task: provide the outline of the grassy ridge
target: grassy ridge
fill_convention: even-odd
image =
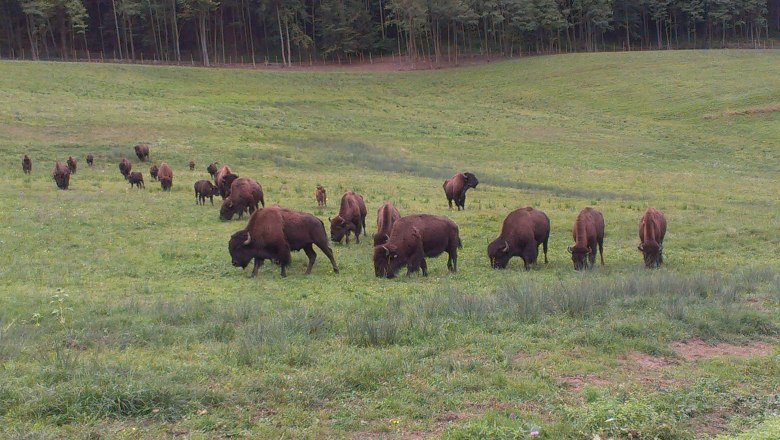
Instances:
[[[710,51],[545,57],[449,71],[380,74],[231,71],[183,68],[0,62],[0,145],[6,182],[0,194],[0,236],[4,258],[0,271],[0,428],[1,436],[212,436],[372,437],[383,436],[522,437],[537,426],[548,439],[598,433],[675,438],[701,436],[706,425],[731,433],[757,425],[776,408],[777,353],[745,359],[685,361],[668,343],[689,338],[742,343],[761,338],[776,345],[778,304],[780,158],[778,112],[770,111],[780,100],[779,57],[771,52]],[[268,264],[253,281],[229,265],[227,238],[245,222],[219,222],[216,208],[195,206],[192,186],[214,159],[262,182],[267,201],[314,213],[324,220],[336,213],[340,192],[351,188],[366,196],[371,224],[380,201],[392,199],[402,213],[425,212],[449,215],[460,227],[464,245],[457,274],[448,275],[444,259],[430,261],[430,278],[375,280],[368,245],[333,246],[342,274],[334,275],[321,255],[311,277],[304,277],[305,255],[296,253],[287,280]],[[508,210],[529,204],[545,211],[553,221],[549,264],[525,274],[516,260],[507,271],[490,271],[485,250]],[[574,273],[566,250],[575,213],[589,204],[603,211],[607,224],[606,265],[586,274]],[[123,154],[148,176],[130,149],[138,140],[151,143],[153,161],[165,160],[174,167],[174,190],[166,195],[151,181],[146,191],[130,190],[115,166]],[[646,274],[635,246],[637,221],[647,205],[664,210],[670,225],[665,248],[668,267]],[[463,168],[477,173],[482,184],[468,194],[466,212],[448,212],[440,183]],[[69,191],[56,191],[48,170],[71,154],[81,159]],[[636,352],[674,360],[654,374],[638,373],[631,360]],[[329,207],[318,210],[312,192],[318,182],[329,188]],[[17,162],[24,151],[33,158],[33,176],[24,178]],[[82,157],[94,152],[97,166],[89,170]],[[190,158],[198,164],[195,173],[185,169]]]

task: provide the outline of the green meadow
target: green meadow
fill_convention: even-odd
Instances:
[[[413,439],[620,438],[779,438],[780,426],[780,53],[769,51],[680,51],[531,57],[459,69],[414,72],[266,71],[7,61],[0,63],[0,406],[0,438],[300,438]],[[315,214],[325,222],[337,213],[341,193],[351,188],[365,196],[370,234],[358,245],[331,244],[341,271],[336,275],[320,251],[312,274],[305,277],[306,256],[295,252],[286,279],[268,262],[255,279],[231,264],[226,242],[247,220],[219,221],[219,205],[196,206],[192,185],[214,160],[262,183],[267,202]],[[386,199],[402,212],[446,215],[459,225],[462,242],[457,274],[446,271],[446,256],[428,260],[430,275],[379,279],[373,275],[371,239],[377,208]],[[485,250],[510,210],[529,205],[545,211],[552,221],[549,261],[525,272],[515,258],[506,270],[491,270]],[[606,220],[605,265],[575,273],[568,252],[575,215],[587,205],[602,211]],[[669,223],[662,269],[646,271],[637,247],[638,220],[649,205],[664,212]],[[449,211],[441,183],[459,170],[475,172],[481,184],[467,193],[466,211]],[[131,149],[139,141],[151,145],[151,163],[167,162],[174,170],[173,191],[164,194]],[[73,154],[80,162],[68,191],[57,190],[50,169]],[[146,176],[146,190],[131,189],[117,169],[122,156]],[[328,188],[328,207],[319,209],[313,195],[317,183]],[[32,176],[22,174],[21,155],[33,159]],[[85,154],[95,154],[95,167],[86,167]]]

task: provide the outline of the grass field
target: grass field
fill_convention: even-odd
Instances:
[[[454,70],[403,73],[271,72],[166,67],[0,62],[0,148],[3,180],[0,203],[0,438],[450,438],[704,438],[742,434],[742,438],[777,438],[780,401],[780,53],[768,51],[684,51],[538,57]],[[456,275],[446,272],[446,256],[429,261],[430,276],[383,280],[373,277],[370,238],[359,245],[332,245],[342,273],[335,275],[321,253],[310,276],[304,276],[305,254],[296,252],[286,280],[268,263],[255,280],[230,264],[226,241],[245,221],[220,222],[217,207],[195,205],[192,185],[215,160],[263,184],[266,202],[314,213],[325,221],[337,212],[340,193],[351,188],[366,197],[370,235],[379,203],[391,199],[402,213],[446,214],[458,224],[464,244]],[[485,251],[508,211],[529,204],[546,212],[552,221],[549,262],[526,273],[516,258],[505,271],[491,271]],[[577,274],[566,251],[576,213],[587,205],[601,210],[606,218],[605,266]],[[641,213],[650,205],[664,211],[669,223],[663,269],[648,271],[643,268],[636,230]],[[463,169],[476,173],[481,185],[467,194],[467,211],[449,211],[441,186],[443,179]],[[175,171],[173,191],[164,194],[131,152],[135,142],[149,142],[153,162],[167,161]],[[50,175],[54,162],[70,155],[80,158],[69,191],[58,191]],[[130,189],[116,168],[123,155],[147,176],[146,190]],[[328,188],[329,207],[318,210],[313,193],[318,182]],[[33,176],[23,176],[19,161],[25,152],[33,159]],[[87,168],[84,156],[95,153],[95,168]]]

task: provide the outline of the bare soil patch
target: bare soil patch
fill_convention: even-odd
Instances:
[[[594,374],[576,374],[578,375],[563,377],[561,382],[567,387],[576,392],[581,391],[586,385],[594,385],[604,387],[614,384],[612,381],[602,378]]]
[[[756,341],[741,345],[736,345],[728,343],[709,344],[700,339],[695,338],[684,341],[673,342],[671,345],[674,351],[681,357],[687,360],[691,361],[703,358],[710,358],[724,356],[747,357],[768,355],[772,349],[772,345],[761,341]]]

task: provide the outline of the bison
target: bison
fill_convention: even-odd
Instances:
[[[69,186],[69,181],[71,173],[70,169],[64,164],[58,161],[57,161],[53,170],[53,177],[59,189],[67,190]]]
[[[592,208],[588,207],[580,212],[575,221],[572,232],[575,245],[567,248],[571,255],[575,270],[581,270],[587,268],[592,268],[595,262],[595,249],[598,244],[601,263],[604,266],[603,251],[603,243],[605,227],[603,215],[598,211]]]
[[[211,183],[210,181],[206,180],[200,180],[195,182],[194,186],[196,202],[196,206],[200,204],[205,205],[205,199],[209,198],[213,207],[213,197],[219,194],[218,188]]]
[[[75,174],[77,170],[77,160],[74,156],[69,156],[66,162],[67,162],[67,166],[72,174]]]
[[[149,156],[150,150],[148,145],[146,144],[138,144],[134,146],[134,148],[135,152],[139,160],[143,162],[150,157]]]
[[[492,268],[504,269],[512,257],[517,256],[523,259],[525,270],[529,270],[531,265],[535,264],[538,256],[538,246],[543,243],[543,250],[546,264],[548,262],[547,257],[548,243],[550,232],[550,220],[544,212],[530,207],[525,207],[510,212],[504,220],[500,234],[495,240],[488,245],[487,252]]]
[[[170,191],[172,184],[173,178],[173,174],[172,170],[168,164],[164,162],[162,162],[159,167],[157,177],[161,185],[162,191]]]
[[[266,259],[274,261],[281,267],[281,276],[286,277],[286,268],[290,263],[291,259],[290,252],[303,249],[309,260],[305,274],[310,274],[316,258],[312,245],[316,245],[329,258],[334,272],[339,272],[333,253],[329,246],[324,224],[316,217],[311,214],[286,209],[276,206],[256,210],[250,218],[246,228],[233,234],[229,242],[229,252],[231,256],[233,266],[245,268],[253,258],[254,266],[251,277],[256,277],[259,268]]]
[[[130,183],[131,187],[136,186],[140,189],[145,187],[143,178],[143,174],[140,172],[131,172],[128,176],[128,182]]]
[[[191,160],[190,160],[188,164],[190,171],[194,171],[195,166],[195,162]]]
[[[32,162],[30,158],[25,154],[22,159],[22,165],[23,173],[26,174],[31,174],[32,166]]]
[[[157,181],[158,179],[158,175],[159,169],[157,165],[152,165],[150,168],[150,175],[153,180]]]
[[[327,196],[325,188],[320,185],[316,186],[315,194],[315,198],[319,207],[326,207],[327,205]]]
[[[239,177],[237,174],[232,173],[232,171],[228,165],[225,165],[216,173],[215,178],[215,183],[219,190],[221,196],[223,200],[230,195],[231,187],[233,181]]]
[[[352,191],[346,191],[342,197],[340,210],[337,216],[329,220],[331,224],[331,240],[334,242],[340,242],[346,235],[346,243],[349,244],[349,232],[355,233],[356,243],[359,244],[359,237],[361,229],[366,236],[366,231],[365,220],[367,213],[366,207],[362,196]]]
[[[642,252],[646,268],[659,268],[663,262],[663,242],[666,231],[667,224],[663,213],[653,208],[648,208],[645,212],[639,224],[639,234],[640,244],[637,249]]]
[[[461,209],[465,210],[465,197],[466,191],[470,188],[476,188],[479,182],[474,174],[468,172],[464,173],[459,173],[444,181],[443,187],[450,209],[452,209],[452,204],[454,200],[457,210]]]
[[[218,170],[216,165],[218,164],[216,163],[212,163],[208,165],[206,169],[208,173],[209,173],[212,179],[214,179],[216,174]]]
[[[258,203],[264,205],[264,198],[262,188],[258,182],[252,179],[244,177],[240,177],[232,182],[230,195],[224,199],[220,211],[220,218],[224,220],[231,220],[234,214],[238,214],[239,220],[247,209],[251,215],[258,207]]]
[[[454,222],[445,217],[424,214],[403,217],[396,221],[386,243],[375,247],[373,258],[376,277],[393,278],[401,267],[407,266],[407,277],[421,268],[424,277],[428,275],[425,257],[435,257],[444,252],[448,253],[447,267],[452,272],[457,271],[457,250],[462,247],[458,227]]]
[[[93,154],[90,153],[86,155],[86,161],[88,165],[88,166],[92,167],[94,162],[94,158]]]
[[[122,159],[119,164],[119,168],[120,172],[124,177],[126,180],[132,169],[132,165],[130,161],[126,158],[122,158]]]
[[[391,202],[384,202],[379,208],[377,212],[377,231],[373,236],[374,246],[378,246],[387,242],[394,223],[401,218],[400,214]]]

